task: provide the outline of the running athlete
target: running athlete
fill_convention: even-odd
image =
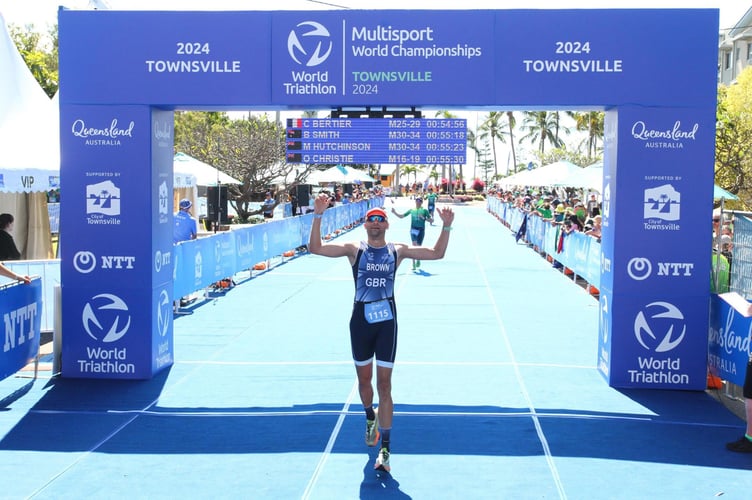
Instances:
[[[438,198],[438,194],[433,191],[433,188],[429,188],[429,192],[426,196],[427,206],[431,219],[433,219],[435,209],[435,205]],[[433,220],[430,221],[431,225],[433,225]]]
[[[392,213],[401,219],[411,214],[411,227],[410,232],[412,244],[414,246],[421,246],[423,242],[425,234],[425,224],[426,220],[433,224],[433,216],[426,208],[422,207],[422,198],[416,196],[415,201],[416,207],[402,214],[397,213],[394,208],[391,209]],[[414,259],[412,265],[412,270],[415,271],[420,267],[420,259]]]
[[[366,430],[365,441],[368,446],[377,446],[380,437],[381,442],[374,469],[390,472],[390,434],[392,426],[393,406],[391,391],[391,380],[397,345],[397,315],[394,297],[394,281],[397,269],[403,258],[437,260],[444,257],[447,247],[454,214],[451,208],[439,209],[439,215],[443,223],[443,229],[433,248],[387,242],[384,235],[389,226],[386,213],[382,208],[372,208],[366,214],[364,226],[368,240],[359,242],[321,242],[321,218],[328,205],[328,198],[320,196],[315,199],[313,220],[308,248],[311,253],[328,257],[347,257],[350,263],[355,283],[355,297],[350,323],[351,348],[358,380],[360,398],[366,415]],[[374,356],[376,360],[376,381],[379,405],[377,410],[373,408],[374,392],[372,384]]]

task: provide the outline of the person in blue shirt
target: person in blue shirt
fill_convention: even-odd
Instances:
[[[381,436],[381,442],[374,469],[390,472],[390,438],[393,415],[393,403],[391,389],[391,382],[397,344],[397,314],[394,296],[394,281],[398,267],[403,259],[439,260],[445,256],[454,217],[453,209],[446,207],[438,211],[443,224],[443,229],[433,247],[418,246],[388,242],[385,237],[389,224],[386,211],[379,207],[372,208],[366,212],[364,226],[368,238],[364,241],[335,241],[323,243],[321,237],[321,219],[330,202],[325,194],[320,194],[316,199],[308,247],[310,253],[330,257],[348,257],[356,288],[350,323],[350,338],[352,354],[357,374],[360,398],[366,415],[366,428],[365,441],[368,446],[376,446]],[[376,382],[379,403],[378,410],[374,409],[374,390],[372,385],[374,358],[376,367]]]
[[[182,241],[197,239],[197,221],[190,213],[192,202],[188,199],[182,199],[179,203],[179,211],[174,214],[174,224],[173,239],[174,243],[178,243]]]
[[[277,204],[273,198],[270,192],[266,192],[265,199],[263,203],[263,214],[264,218],[273,218],[274,216],[273,211]]]

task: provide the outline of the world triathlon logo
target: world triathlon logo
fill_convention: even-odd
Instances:
[[[312,21],[306,21],[298,24],[295,29],[289,32],[287,46],[289,55],[297,64],[309,67],[315,67],[325,62],[331,53],[333,45],[329,31],[322,24]]]
[[[634,323],[634,332],[637,340],[642,347],[649,351],[660,353],[671,351],[681,344],[686,334],[686,323],[682,312],[674,305],[667,302],[658,301],[649,304],[637,314]]]
[[[93,339],[105,343],[109,343],[117,341],[123,337],[127,332],[131,323],[131,319],[128,307],[122,299],[112,294],[100,294],[95,296],[85,305],[82,315],[82,321],[84,329],[89,336]]]

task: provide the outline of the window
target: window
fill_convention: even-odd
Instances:
[[[726,70],[730,69],[731,63],[731,52],[726,52],[724,55],[724,70]]]
[[[748,61],[752,61],[752,43],[748,43],[747,46],[747,59]]]

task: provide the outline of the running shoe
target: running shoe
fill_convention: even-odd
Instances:
[[[366,420],[366,430],[365,439],[366,445],[370,447],[376,446],[380,437],[380,433],[378,429],[378,415],[376,412],[375,416],[375,420]]]
[[[389,463],[390,453],[387,448],[381,448],[381,449],[376,460],[374,468],[381,471],[390,472],[391,468]]]
[[[726,443],[726,448],[731,451],[741,453],[752,453],[752,442],[743,435],[739,440],[732,442]]]

